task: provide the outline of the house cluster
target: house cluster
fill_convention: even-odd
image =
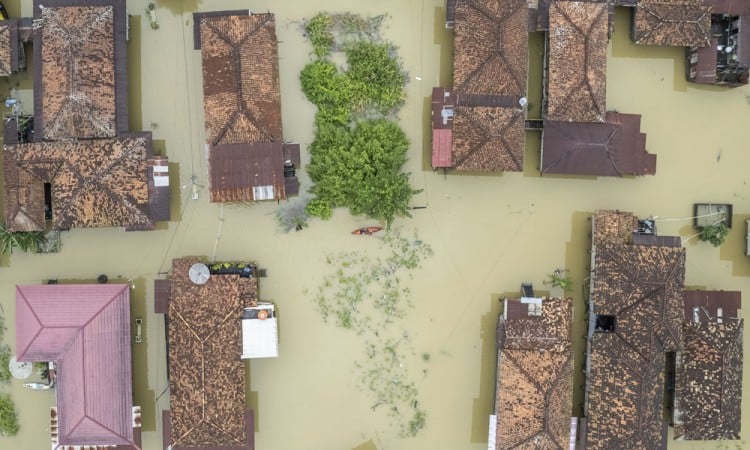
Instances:
[[[691,440],[740,439],[742,376],[742,337],[743,321],[739,316],[741,293],[732,291],[686,290],[684,286],[685,252],[679,237],[658,236],[651,220],[642,221],[632,214],[618,211],[598,211],[592,218],[591,270],[587,309],[588,321],[584,373],[583,406],[573,408],[573,363],[571,357],[571,299],[557,298],[537,298],[527,293],[519,300],[506,300],[498,324],[497,391],[495,413],[491,418],[489,439],[496,449],[533,448],[609,449],[618,448],[667,449],[668,426],[672,426],[674,439]],[[581,417],[570,416],[570,411],[581,411]]]
[[[0,21],[0,75],[9,76],[25,68],[24,42],[32,42],[34,54],[34,115],[25,115],[14,97],[5,102],[11,113],[4,117],[3,176],[6,227],[10,231],[43,231],[87,227],[123,227],[127,230],[153,230],[157,221],[170,221],[168,158],[153,155],[151,132],[129,132],[127,72],[128,20],[125,0],[34,0],[34,17]],[[196,258],[175,259],[168,280],[155,280],[155,310],[165,316],[170,408],[162,412],[164,449],[199,449],[250,450],[254,448],[254,412],[246,405],[246,359],[279,356],[275,305],[258,302],[258,278],[266,274],[253,263],[205,263]],[[56,406],[49,411],[52,449],[140,449],[140,407],[133,405],[131,342],[142,342],[139,318],[131,336],[130,284],[108,284],[105,276],[98,284],[56,284],[16,287],[17,361],[55,363]],[[247,10],[195,14],[194,37],[203,60],[206,145],[211,202],[247,202],[282,199],[299,193],[299,183],[294,170],[300,166],[299,145],[284,142],[282,132],[277,43],[274,14],[253,14]]]
[[[432,167],[466,172],[522,171],[526,131],[542,129],[540,169],[541,174],[565,174],[589,176],[638,176],[656,174],[656,155],[646,152],[646,135],[640,131],[640,115],[608,111],[606,107],[606,54],[616,6],[630,7],[632,11],[632,37],[635,44],[685,47],[688,80],[696,83],[735,86],[747,84],[750,64],[750,34],[743,27],[750,19],[750,1],[619,0],[614,2],[589,2],[554,0],[528,2],[517,0],[448,0],[446,26],[454,31],[453,87],[434,87],[432,101],[433,147]],[[528,120],[528,55],[529,33],[543,32],[545,43],[541,119]]]

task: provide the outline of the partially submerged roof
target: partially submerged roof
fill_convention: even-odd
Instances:
[[[525,142],[524,123],[525,111],[519,104],[519,100],[526,95],[528,71],[528,5],[522,0],[470,0],[456,3],[453,78],[457,104],[454,115],[453,139],[453,162],[455,169],[463,171],[521,171]],[[502,139],[498,140],[498,133],[503,133]]]
[[[284,173],[285,161],[284,147],[293,145],[279,142],[255,142],[243,144],[227,144],[210,147],[208,156],[211,202],[248,202],[264,200],[275,200],[287,198]],[[297,144],[292,151],[296,149],[296,159],[299,160],[299,148]]]
[[[140,229],[154,228],[150,209],[149,174],[149,166],[151,159],[151,133],[134,133],[120,138],[26,143],[4,146],[4,169],[6,226],[13,231],[40,231],[45,229],[45,183],[49,183],[51,188],[52,227],[58,229],[117,226]]]
[[[168,309],[168,365],[169,369],[172,449],[249,448],[249,438],[246,427],[245,384],[245,368],[241,358],[242,343],[240,318],[243,308],[251,306],[257,300],[257,278],[241,278],[237,275],[211,275],[206,284],[195,284],[189,279],[188,272],[192,264],[200,261],[196,258],[183,258],[172,261],[171,288]]]
[[[675,439],[700,440],[740,439],[743,353],[743,320],[738,319],[711,317],[702,312],[703,320],[686,322],[684,330],[684,341],[676,371],[675,412]]]
[[[19,67],[19,45],[18,24],[18,20],[2,20],[0,23],[0,77],[6,77],[18,71]]]
[[[497,397],[496,407],[497,423],[496,449],[527,448],[566,448],[570,438],[570,421],[572,405],[572,377],[573,363],[570,338],[572,315],[571,299],[562,298],[542,298],[538,310],[530,310],[536,306],[514,300],[507,300],[504,306],[515,310],[507,312],[507,321],[501,316],[498,325],[499,343],[496,393]],[[517,313],[526,311],[523,315]]]
[[[524,143],[525,139],[524,122],[524,111],[520,108],[492,107],[470,107],[458,106],[455,110],[452,136],[453,148],[453,165],[457,170],[470,171],[523,171]]]
[[[544,174],[567,174],[597,176],[654,175],[656,168],[656,155],[648,153],[645,147],[646,135],[640,131],[640,115],[611,112],[607,112],[605,123],[586,122],[545,121],[543,132],[541,171]]]
[[[548,103],[547,119],[555,121],[594,122],[604,122],[606,113],[606,62],[608,38],[608,3],[554,1],[550,6]]]
[[[277,41],[274,14],[251,14],[234,11],[223,15],[200,16],[200,45],[202,58],[204,103],[207,141],[210,145],[231,144],[264,141],[282,141],[282,132]]]
[[[127,61],[125,35],[125,0],[34,0],[34,19],[39,22],[35,26],[34,59],[35,64],[34,85],[35,131],[38,137],[47,140],[86,138],[109,138],[128,130],[127,97]]]
[[[685,270],[685,248],[660,245],[630,245],[627,236],[638,222],[631,214],[614,211],[603,211],[594,216],[590,302],[589,345],[587,354],[586,447],[592,449],[632,448],[663,449],[666,444],[666,424],[662,419],[662,400],[664,392],[665,352],[679,351],[682,341],[683,308],[682,304]]]
[[[710,45],[711,27],[711,7],[704,5],[703,0],[640,0],[636,6],[633,19],[632,38],[636,44],[667,46],[704,47]]]
[[[19,361],[55,361],[57,368],[58,448],[68,445],[135,445],[133,434],[132,411],[132,384],[129,285],[94,284],[90,285],[53,285],[16,286],[16,352]]]

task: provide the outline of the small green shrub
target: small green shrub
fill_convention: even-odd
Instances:
[[[0,435],[7,436],[13,436],[17,434],[19,430],[19,424],[15,405],[9,394],[0,394]]]
[[[11,351],[10,347],[6,344],[0,344],[0,383],[4,383],[10,381],[12,376],[10,372],[9,364],[11,356]]]
[[[550,280],[546,281],[554,287],[559,287],[563,289],[563,290],[567,290],[571,288],[573,284],[573,280],[569,275],[567,270],[556,269],[554,272],[548,275],[549,279]]]
[[[325,13],[319,13],[308,21],[305,27],[305,31],[313,47],[313,52],[316,57],[322,59],[330,54],[334,40],[334,36],[331,29],[333,24],[331,16]]]
[[[722,222],[707,226],[702,228],[698,236],[700,240],[711,243],[714,247],[718,247],[722,245],[729,233],[729,228]]]
[[[12,254],[14,249],[17,248],[26,252],[32,251],[33,252],[38,251],[45,241],[44,233],[36,231],[30,232],[12,232],[7,230],[4,226],[0,226],[0,253]]]

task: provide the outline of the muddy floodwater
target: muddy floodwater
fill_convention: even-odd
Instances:
[[[170,158],[173,190],[173,220],[152,232],[125,232],[117,228],[64,231],[61,253],[38,255],[19,253],[3,258],[0,270],[0,302],[7,320],[7,339],[14,348],[14,285],[58,280],[93,280],[101,273],[132,284],[132,316],[143,318],[143,343],[133,344],[135,401],[143,407],[143,449],[162,449],[160,413],[169,403],[163,317],[153,313],[153,280],[170,269],[171,259],[192,254],[222,260],[254,259],[268,272],[261,282],[261,298],[276,302],[280,323],[280,357],[249,363],[248,401],[256,409],[256,448],[264,450],[443,450],[486,449],[488,416],[493,411],[495,380],[494,332],[501,296],[517,294],[520,282],[532,282],[538,292],[552,289],[543,282],[555,268],[568,268],[574,280],[575,346],[580,352],[584,334],[582,285],[587,275],[590,216],[595,209],[619,209],[664,219],[688,218],[695,202],[733,203],[734,223],[726,243],[718,249],[693,239],[687,241],[686,286],[741,291],[750,300],[750,257],[745,256],[745,219],[750,218],[750,150],[747,137],[750,120],[750,88],[726,89],[692,86],[684,80],[684,50],[677,48],[634,47],[629,38],[630,12],[619,9],[608,55],[607,108],[641,115],[649,152],[658,154],[657,175],[635,179],[538,176],[540,135],[528,134],[523,174],[462,175],[432,171],[429,167],[429,98],[432,86],[450,83],[451,31],[444,29],[444,0],[156,0],[159,29],[153,31],[143,13],[146,1],[130,0],[131,27],[130,60],[131,129],[153,131],[156,146]],[[193,49],[193,11],[245,8],[277,14],[284,137],[302,143],[303,161],[309,159],[305,146],[311,141],[314,110],[300,92],[297,78],[311,51],[300,32],[300,21],[321,9],[387,16],[383,35],[397,44],[409,75],[408,100],[399,117],[412,143],[408,166],[414,187],[424,190],[414,198],[413,218],[397,221],[394,227],[431,245],[434,254],[403,280],[414,303],[402,325],[415,352],[412,364],[420,406],[427,414],[426,426],[415,438],[400,439],[395,425],[369,392],[360,390],[353,361],[361,359],[362,342],[351,333],[322,322],[311,296],[330,269],[324,257],[345,250],[377,254],[384,244],[379,237],[351,236],[350,230],[373,223],[339,210],[330,221],[313,220],[308,230],[283,234],[274,220],[278,204],[266,203],[247,207],[210,205],[205,189],[195,202],[183,188],[194,174],[201,185],[207,185],[200,53]],[[0,449],[27,450],[49,449],[49,407],[54,401],[53,391],[27,391],[17,379],[0,390],[10,390],[20,412],[21,430],[15,438],[0,438]],[[530,96],[532,108],[540,90],[541,37],[532,35]],[[695,233],[688,219],[658,222],[659,234],[688,237]],[[669,449],[747,448],[745,442],[670,442]],[[12,16],[31,15],[31,0],[4,0]],[[30,77],[17,78],[25,111],[31,112]],[[749,395],[743,396],[743,433],[750,432]],[[750,369],[746,366],[743,385],[750,389]],[[575,409],[583,398],[578,388]],[[577,370],[576,387],[584,381]]]

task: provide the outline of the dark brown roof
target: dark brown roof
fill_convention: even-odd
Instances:
[[[570,343],[572,312],[571,300],[562,298],[549,299],[543,298],[541,308],[541,315],[515,319],[518,314],[509,314],[507,321],[501,316],[499,323],[501,346],[498,353],[496,402],[497,426],[496,449],[526,448],[545,449],[565,448],[570,439],[570,421],[572,405],[572,353]],[[508,300],[505,308],[528,309],[528,305],[522,304],[517,300]]]
[[[635,224],[633,216],[627,213],[604,211],[594,216],[592,277],[590,295],[592,323],[602,316],[610,316],[614,322],[613,330],[601,332],[590,324],[589,337],[586,414],[587,418],[586,444],[589,449],[637,448],[642,449],[665,449],[666,424],[662,419],[665,353],[679,350],[682,340],[683,307],[682,303],[685,269],[685,249],[681,247],[625,244],[628,229]]]
[[[8,229],[15,231],[45,230],[44,195],[44,183],[51,183],[52,225],[55,229],[116,226],[141,227],[152,223],[149,207],[148,165],[151,154],[151,133],[137,133],[122,138],[50,142],[35,142],[4,146],[5,215]]]
[[[615,316],[617,334],[639,352],[650,354],[651,335],[655,335],[660,342],[665,351],[676,351],[680,346],[683,317],[683,292],[685,269],[685,249],[674,247],[627,245],[605,243],[597,244],[595,248],[592,290],[590,297],[593,302],[596,314]]]
[[[725,14],[737,16],[741,16],[750,14],[750,0],[703,0],[703,5],[711,7],[712,14]]]
[[[633,19],[632,37],[636,44],[649,45],[695,47],[710,46],[711,8],[704,5],[701,0],[642,0],[637,3]]]
[[[698,306],[699,310],[698,320],[705,323],[709,318],[714,318],[718,316],[718,308],[722,308],[721,315],[726,318],[735,318],[739,317],[738,311],[741,307],[741,291],[715,291],[693,290],[687,290],[683,292],[685,319],[686,322],[694,322],[693,308]]]
[[[272,200],[286,199],[285,187],[283,146],[281,142],[256,142],[244,144],[228,144],[209,147],[209,175],[211,198],[211,202],[250,202],[260,200],[269,200],[269,198],[262,198],[255,188],[273,187]]]
[[[633,233],[638,229],[638,218],[631,213],[613,210],[598,210],[592,218],[592,244],[595,246],[606,243],[619,244],[627,244],[631,243]]]
[[[168,307],[169,326],[168,333],[168,361],[169,371],[172,444],[174,448],[189,447],[209,448],[246,446],[248,442],[245,418],[245,367],[241,358],[241,330],[240,319],[243,308],[252,304],[249,300],[243,299],[241,281],[252,284],[250,289],[253,299],[257,297],[257,278],[241,278],[237,275],[212,275],[204,285],[193,284],[188,277],[189,266],[199,261],[196,257],[173,260],[171,280],[171,294]]]
[[[543,132],[542,155],[542,173],[557,174],[568,174],[598,176],[653,175],[656,169],[656,155],[648,153],[645,148],[646,134],[640,132],[640,115],[607,112],[605,123],[550,121],[545,121]]]
[[[36,135],[46,140],[78,138],[110,138],[128,129],[127,105],[127,63],[125,41],[125,0],[34,0],[34,18],[42,24],[35,32],[34,55],[35,61],[34,98]]]
[[[520,108],[482,107],[469,107],[459,106],[455,108],[452,140],[453,146],[453,164],[456,170],[465,171],[522,171],[525,139],[524,122],[524,111]]]
[[[686,322],[684,330],[684,342],[676,372],[675,411],[675,439],[698,440],[740,439],[743,352],[743,320],[723,319],[721,323],[714,318],[703,322]]]
[[[549,53],[548,104],[547,119],[555,121],[594,122],[604,122],[606,112],[606,62],[608,38],[608,4],[602,3],[556,1],[551,4],[549,14],[550,25],[549,38]]]
[[[264,141],[282,141],[278,56],[274,14],[262,14],[201,17],[200,22],[200,42],[203,65],[204,108],[207,140],[210,145],[231,144]]]
[[[664,387],[664,366],[665,358],[657,339],[651,335],[654,344],[646,347],[653,347],[656,351],[651,354],[643,354],[640,348],[634,347],[615,333],[594,333],[590,340],[589,365],[589,373],[587,377],[587,387],[588,399],[586,412],[587,420],[587,427],[585,439],[587,449],[596,450],[628,449],[653,450],[666,449],[666,434],[667,424],[662,418],[662,406]]]
[[[18,33],[17,20],[4,20],[0,22],[0,76],[9,76],[18,70]]]
[[[487,94],[524,96],[527,89],[528,63],[528,26],[527,22],[528,6],[524,0],[466,0],[456,3],[456,10],[454,40],[454,62],[453,69],[454,91],[458,94]]]

